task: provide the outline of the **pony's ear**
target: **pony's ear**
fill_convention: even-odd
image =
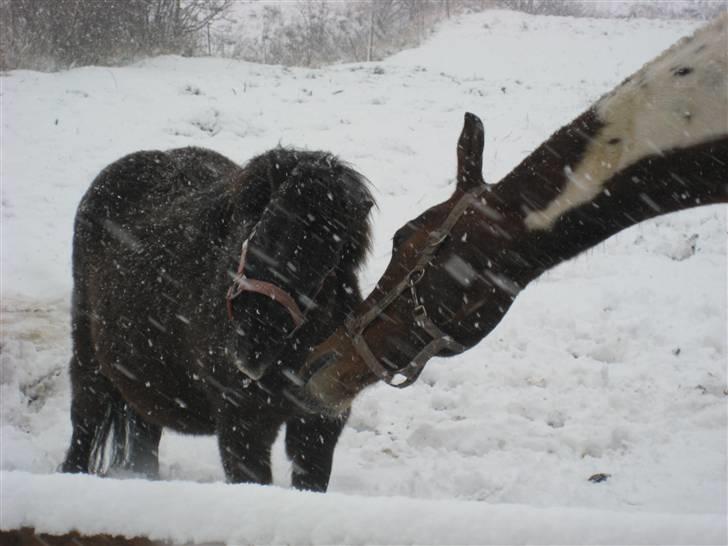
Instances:
[[[482,160],[484,145],[484,129],[481,120],[475,115],[471,113],[466,113],[464,117],[464,126],[458,142],[457,149],[458,166],[457,171],[457,188],[463,191],[468,191],[479,185],[484,183],[482,175]]]

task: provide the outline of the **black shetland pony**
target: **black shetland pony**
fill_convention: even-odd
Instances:
[[[158,474],[158,444],[164,427],[191,434],[217,434],[225,475],[230,482],[271,483],[270,448],[282,424],[286,424],[286,449],[293,462],[293,486],[324,492],[328,485],[334,448],[348,415],[334,417],[313,411],[299,397],[298,371],[308,350],[331,334],[361,299],[356,273],[370,245],[369,211],[373,202],[364,177],[328,153],[275,149],[253,159],[243,168],[211,150],[187,148],[133,153],[108,166],[94,180],[77,209],[73,248],[72,356],[71,363],[73,436],[62,469],[66,472],[128,471],[153,477]]]

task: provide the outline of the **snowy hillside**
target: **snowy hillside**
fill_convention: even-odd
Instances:
[[[402,392],[379,384],[361,395],[336,450],[329,496],[287,490],[290,470],[280,442],[275,445],[274,488],[219,484],[224,479],[214,439],[164,434],[160,451],[162,481],[157,483],[52,475],[70,439],[68,362],[71,235],[75,206],[93,177],[108,163],[131,151],[196,145],[211,148],[240,162],[279,144],[332,151],[370,177],[379,207],[374,213],[375,249],[362,276],[366,294],[388,263],[393,231],[421,210],[448,197],[454,186],[455,146],[465,110],[480,115],[486,127],[485,180],[495,183],[546,137],[667,46],[697,28],[698,22],[534,17],[500,10],[453,19],[420,48],[405,51],[381,63],[342,65],[314,70],[250,64],[230,60],[159,57],[126,68],[82,68],[53,74],[19,71],[2,74],[2,277],[2,345],[0,349],[0,529],[29,525],[41,530],[149,534],[155,538],[240,543],[714,543],[726,541],[726,330],[726,206],[708,207],[659,218],[626,231],[539,279],[523,292],[499,327],[481,345],[456,359],[431,361],[417,384]],[[597,484],[587,479],[598,472],[610,477]]]

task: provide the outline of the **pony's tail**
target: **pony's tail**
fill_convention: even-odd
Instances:
[[[115,399],[108,405],[102,422],[98,427],[93,442],[89,462],[89,473],[105,476],[115,469],[124,468],[128,456],[130,435],[129,425],[130,421],[128,414],[129,410],[126,403],[120,399]]]

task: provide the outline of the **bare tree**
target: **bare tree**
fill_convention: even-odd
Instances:
[[[374,42],[374,32],[375,10],[375,6],[373,2],[371,2],[369,8],[370,12],[369,15],[369,24],[368,39],[367,54],[366,61],[371,62],[372,58]]]
[[[218,18],[227,11],[232,4],[232,0],[144,0],[148,3],[147,10],[147,25],[144,29],[148,47],[162,51],[179,51],[193,47],[194,41],[194,35],[206,28],[214,20]]]

